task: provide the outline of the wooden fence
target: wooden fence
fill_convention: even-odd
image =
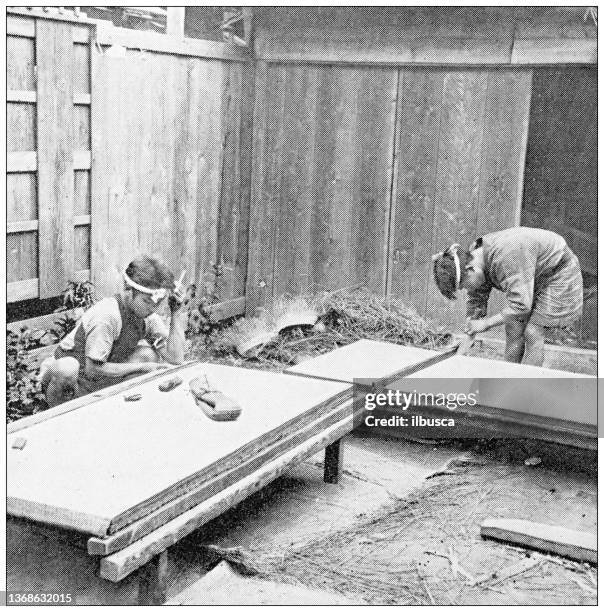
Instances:
[[[100,296],[117,290],[120,270],[136,253],[146,252],[164,259],[174,270],[186,269],[188,277],[200,286],[212,280],[212,263],[224,264],[220,298],[234,300],[241,311],[245,288],[250,182],[251,123],[253,103],[253,71],[245,53],[216,42],[177,39],[161,35],[57,19],[10,14],[8,20],[8,232],[7,249],[9,301],[57,296],[70,280],[92,279]]]
[[[463,301],[448,303],[431,282],[431,254],[454,242],[466,243],[487,232],[519,224],[533,73],[532,65],[418,66],[393,62],[371,65],[262,56],[254,61],[241,50],[219,43],[11,14],[8,20],[8,301],[57,295],[69,280],[91,278],[101,295],[118,289],[120,267],[142,250],[163,258],[176,270],[185,269],[198,285],[212,281],[212,262],[225,265],[221,298],[231,301],[224,314],[251,313],[284,293],[295,294],[362,284],[381,294],[400,296],[421,313],[459,329],[464,318]]]
[[[481,234],[518,224],[531,92],[531,70],[440,69],[383,67],[306,66],[259,62],[257,70],[249,268],[247,294],[248,312],[283,293],[296,293],[362,283],[378,293],[403,297],[421,313],[458,326],[464,318],[463,304],[446,302],[431,281],[431,254],[456,241],[467,244]]]
[[[90,278],[90,178],[91,158],[90,135],[90,37],[88,27],[44,19],[36,20],[9,16],[7,24],[7,225],[7,293],[9,302],[36,297],[45,298],[57,295],[64,289],[68,280],[84,280]]]

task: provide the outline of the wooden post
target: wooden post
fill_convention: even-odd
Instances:
[[[38,196],[39,298],[57,297],[65,288],[68,281],[73,279],[74,257],[74,235],[73,212],[74,186],[73,117],[73,73],[74,59],[73,28],[72,24],[40,19],[36,23],[37,99],[37,118],[36,122],[38,157]]]
[[[167,15],[166,34],[173,37],[184,38],[185,6],[178,6],[176,7],[167,7]]]
[[[343,460],[343,447],[342,440],[338,439],[325,448],[324,473],[324,482],[331,484],[337,484],[341,475]]]
[[[166,549],[146,563],[139,571],[139,580],[138,605],[163,605],[166,601],[168,565],[168,551]]]

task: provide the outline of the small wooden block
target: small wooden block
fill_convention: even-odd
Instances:
[[[17,437],[13,442],[12,447],[13,449],[22,450],[26,445],[27,441],[26,439],[22,437]]]

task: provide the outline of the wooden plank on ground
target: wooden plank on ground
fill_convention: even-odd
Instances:
[[[353,417],[350,416],[333,425],[323,432],[313,437],[302,445],[295,448],[208,500],[186,512],[128,547],[102,559],[100,566],[100,575],[107,580],[118,582],[152,558],[201,526],[224,512],[274,480],[291,466],[305,459],[351,431],[353,427]]]
[[[298,379],[277,374],[209,364],[196,364],[182,369],[177,373],[185,382],[167,395],[158,390],[157,381],[141,383],[137,388],[144,398],[138,402],[126,403],[121,395],[106,398],[39,423],[18,433],[27,439],[26,448],[9,456],[9,513],[98,535],[106,535],[110,525],[114,532],[181,496],[188,487],[195,487],[202,479],[210,478],[258,453],[260,449],[285,436],[291,429],[309,422],[319,413],[341,403],[350,385]],[[241,417],[234,422],[213,422],[195,404],[187,384],[194,376],[206,377],[211,388],[223,390],[244,408]]]
[[[73,204],[74,182],[73,121],[73,90],[70,76],[73,69],[73,39],[72,24],[41,20],[36,23],[37,93],[38,196],[39,221],[39,298],[53,297],[61,293],[73,275]]]
[[[597,564],[597,535],[592,533],[576,531],[560,526],[555,526],[518,519],[502,519],[489,519],[483,522],[480,528],[480,533],[482,537],[496,540],[570,558],[576,561]]]

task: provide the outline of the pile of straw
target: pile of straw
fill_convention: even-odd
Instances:
[[[287,319],[289,306],[296,314],[303,312],[318,313],[319,319],[315,325],[290,326],[283,329],[249,358],[269,369],[279,369],[327,352],[362,339],[368,339],[404,345],[410,345],[431,349],[446,345],[451,342],[451,334],[423,318],[401,300],[396,298],[386,299],[361,288],[361,290],[328,292],[310,297],[296,297],[290,301],[280,300],[278,308],[279,320]],[[256,332],[257,322],[244,319],[224,331],[216,340],[214,345],[219,355],[236,354],[236,347],[243,336],[248,336],[251,329]],[[272,311],[265,316],[274,319]]]

